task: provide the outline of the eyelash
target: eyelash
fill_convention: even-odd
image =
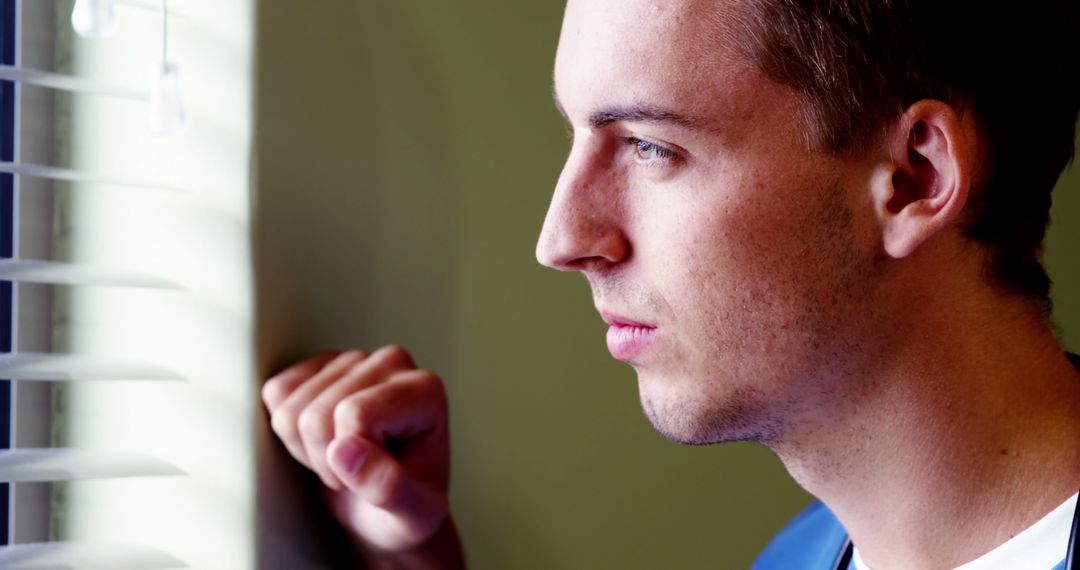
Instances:
[[[625,143],[630,146],[634,155],[634,160],[640,164],[650,164],[657,161],[672,162],[680,157],[675,151],[652,142],[643,140],[635,137],[629,137],[625,139]],[[655,153],[655,160],[641,158],[640,153],[645,153],[651,151]]]

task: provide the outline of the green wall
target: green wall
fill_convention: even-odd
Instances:
[[[1045,246],[1045,263],[1053,280],[1052,297],[1055,303],[1054,318],[1063,345],[1073,352],[1080,353],[1080,254],[1080,179],[1080,169],[1075,161],[1063,176],[1054,192],[1054,203],[1051,213],[1051,223]]]
[[[387,2],[325,0],[316,4],[268,0],[259,4],[256,155],[259,351],[264,373],[318,349],[398,343],[412,348],[420,364],[442,374],[451,396],[454,456],[453,509],[473,568],[744,568],[773,533],[808,500],[766,449],[744,444],[691,449],[666,442],[654,433],[640,413],[633,371],[609,358],[584,279],[540,268],[532,249],[569,142],[551,102],[551,71],[562,9],[561,2]],[[1072,257],[1080,224],[1058,223],[1047,255],[1057,278],[1061,321],[1080,331],[1080,298],[1063,295],[1080,287],[1080,271]],[[1080,191],[1057,201],[1074,213],[1055,218],[1080,220]]]

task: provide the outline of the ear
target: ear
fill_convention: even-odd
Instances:
[[[886,176],[878,177],[873,192],[875,210],[881,223],[884,249],[891,257],[903,259],[936,234],[954,223],[961,214],[968,197],[973,156],[961,116],[947,104],[934,100],[922,100],[910,106],[897,121],[885,137],[889,158]]]

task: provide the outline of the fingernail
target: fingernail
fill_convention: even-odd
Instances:
[[[367,456],[367,450],[366,446],[354,438],[348,438],[341,440],[335,451],[337,465],[349,475],[355,475],[362,466]]]

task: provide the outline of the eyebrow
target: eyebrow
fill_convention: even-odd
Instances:
[[[643,122],[648,123],[671,124],[690,130],[698,130],[715,131],[715,126],[707,119],[685,115],[672,110],[653,105],[642,104],[626,107],[614,107],[595,111],[589,115],[589,124],[595,128],[602,128],[616,122]],[[559,113],[569,122],[567,115],[558,97],[554,98],[555,106]]]

